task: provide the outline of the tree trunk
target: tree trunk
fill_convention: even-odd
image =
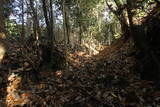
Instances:
[[[64,32],[63,30],[64,34],[64,38],[65,46],[67,43],[67,33],[66,28],[67,30],[65,23],[66,23],[65,16],[65,7],[64,9],[65,5],[65,0],[62,0],[62,5],[63,11],[62,9],[63,15],[63,22]]]
[[[41,33],[39,25],[38,17],[36,9],[35,10],[33,0],[30,0],[30,6],[32,11],[32,15],[34,22],[33,20],[33,25],[34,35],[36,38],[37,41],[38,39],[41,34]]]
[[[22,11],[21,15],[22,13],[21,21],[22,19],[22,25],[21,38],[22,44],[24,42],[25,34],[24,21],[24,0],[21,1],[21,7]]]
[[[53,39],[50,38],[50,26],[49,22],[48,13],[46,5],[46,1],[44,0],[42,0],[43,7],[43,11],[45,19],[46,26],[47,28],[47,32],[48,40],[49,42]]]
[[[45,0],[42,0],[43,7],[43,11],[44,15],[47,28],[47,30],[48,40],[51,47],[52,47],[54,42],[55,42],[55,36],[54,33],[55,35],[54,30],[53,28],[54,24],[53,21],[54,23],[53,18],[53,13],[52,0],[48,1],[50,2],[49,5],[50,3],[49,9],[47,9],[46,2]]]
[[[0,10],[0,63],[2,61],[5,55],[6,50],[7,46],[6,48],[7,44],[5,40],[6,37],[5,32],[6,34],[5,26],[5,22],[4,11],[4,7],[3,9],[4,5],[4,1],[2,0],[0,0],[0,5],[1,3]]]
[[[1,3],[0,10],[0,33],[4,33],[5,31],[5,18],[3,12],[5,11],[3,9],[4,5],[4,1],[2,0],[0,0],[0,5]]]
[[[54,1],[50,0],[50,9],[49,14],[50,18],[49,16],[50,24],[51,37],[52,36],[51,38],[53,43],[57,42],[56,41],[55,38],[55,34],[54,29],[55,31],[54,27],[55,29],[54,24],[54,19],[53,12],[53,8],[52,4],[53,6],[53,2]]]
[[[130,35],[128,36],[133,37],[134,36],[133,33],[133,25],[134,27],[133,22],[132,18],[133,18],[131,10],[132,5],[131,4],[132,1],[128,0],[127,1],[127,11],[129,23],[129,29]]]
[[[79,27],[79,43],[82,44],[82,28],[80,24]]]
[[[122,37],[125,42],[129,37],[130,33],[129,29],[130,29],[127,23],[127,19],[123,13],[123,10],[126,8],[122,8],[120,7],[124,7],[120,5],[119,2],[118,2],[115,0],[114,0],[116,4],[118,9],[116,10],[113,9],[111,5],[108,4],[107,0],[106,0],[106,4],[111,12],[114,14],[115,14],[115,15],[119,21],[121,25],[121,29],[123,37]]]
[[[82,44],[82,24],[81,20],[78,20],[79,28],[79,43]],[[81,17],[82,15],[81,11],[80,10],[80,5],[78,5],[78,15],[77,18],[80,19],[78,17]]]
[[[63,21],[64,25],[64,33],[66,37],[64,38],[67,39],[67,44],[70,44],[70,30],[69,17],[69,6],[66,1],[67,0],[63,0],[62,7],[63,5],[63,19],[64,23]]]

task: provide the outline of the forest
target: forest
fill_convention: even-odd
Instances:
[[[160,0],[0,0],[0,107],[160,107]]]

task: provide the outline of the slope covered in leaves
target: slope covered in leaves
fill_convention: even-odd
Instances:
[[[0,75],[7,75],[2,79],[6,81],[3,83],[10,82],[7,84],[0,88],[0,104],[3,105],[7,104],[10,107],[16,106],[16,105],[33,107],[37,106],[44,107],[48,106],[49,107],[55,106],[56,107],[97,107],[101,106],[108,107],[134,107],[155,106],[160,105],[160,91],[156,90],[153,82],[142,80],[140,79],[139,75],[133,72],[135,63],[134,55],[133,57],[132,54],[135,51],[133,41],[126,43],[119,42],[119,44],[109,47],[108,47],[98,54],[92,57],[88,57],[85,53],[79,52],[68,56],[68,60],[69,64],[68,71],[55,71],[53,70],[40,72],[41,76],[38,84],[34,84],[29,76],[27,76],[29,72],[20,75],[14,72],[24,72],[25,66],[23,69],[18,66],[14,67],[14,71],[12,65],[18,65],[25,62],[20,62],[12,59],[23,59],[17,56],[18,51],[10,54],[6,60],[7,64],[3,65],[3,70],[4,72]],[[4,67],[7,65],[9,67]],[[8,79],[6,78],[8,74]]]

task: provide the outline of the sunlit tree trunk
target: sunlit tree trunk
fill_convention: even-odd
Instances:
[[[0,5],[1,3],[0,10],[0,63],[3,59],[6,51],[6,44],[5,39],[6,37],[5,32],[6,34],[5,26],[5,22],[4,11],[4,7],[3,9],[4,5],[4,1],[2,0],[0,0]]]
[[[127,11],[129,23],[130,30],[129,28],[130,35],[131,37],[134,36],[133,33],[133,18],[131,10],[132,6],[131,3],[132,1],[131,0],[127,0]]]
[[[121,29],[123,37],[122,37],[124,40],[125,41],[129,38],[130,34],[130,29],[127,22],[128,17],[125,16],[123,12],[125,11],[123,10],[127,7],[121,5],[119,1],[118,0],[114,0],[115,3],[118,9],[116,10],[113,9],[111,5],[108,4],[107,0],[106,1],[106,3],[110,11],[116,16],[119,21],[121,25]]]

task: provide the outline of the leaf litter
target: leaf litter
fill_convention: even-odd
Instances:
[[[2,78],[0,89],[0,105],[6,107],[4,106],[13,107],[17,106],[32,107],[94,107],[152,107],[160,107],[160,90],[156,89],[154,82],[140,79],[139,73],[132,72],[136,63],[134,56],[129,55],[135,51],[133,42],[131,41],[127,43],[123,43],[106,48],[98,54],[90,57],[84,52],[80,52],[76,51],[76,53],[68,54],[67,58],[68,64],[68,70],[59,70],[57,71],[44,69],[44,71],[40,72],[40,81],[36,84],[32,81],[31,74],[32,69],[29,62],[20,55],[20,50],[17,45],[13,45],[13,51],[6,56],[2,63],[0,70],[1,70],[0,74]]]

